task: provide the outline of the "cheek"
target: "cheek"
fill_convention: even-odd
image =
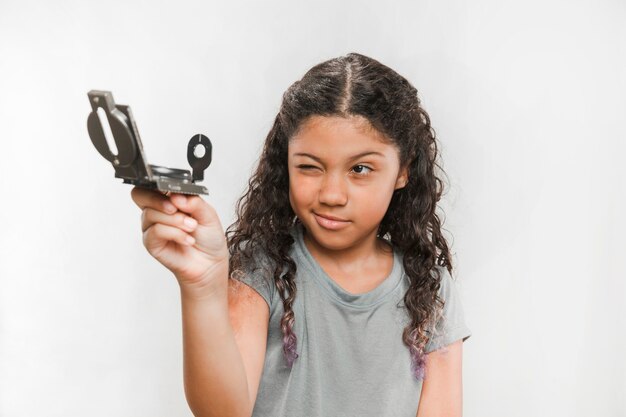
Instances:
[[[380,187],[368,188],[364,188],[353,190],[351,197],[351,204],[358,207],[359,216],[366,219],[372,219],[378,221],[382,220],[388,208],[393,192],[383,191],[385,188],[382,184]],[[373,198],[373,194],[375,194],[375,198]]]
[[[289,197],[291,205],[294,211],[296,211],[300,208],[304,208],[310,205],[313,199],[315,194],[312,190],[312,187],[305,182],[307,181],[290,181],[289,190]]]

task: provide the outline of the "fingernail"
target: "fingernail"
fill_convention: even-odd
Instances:
[[[168,201],[164,201],[163,206],[166,212],[171,213],[172,213],[176,211],[176,207],[171,203]]]
[[[185,225],[192,228],[196,226],[197,225],[197,221],[194,219],[190,217],[185,217],[184,221]]]
[[[192,236],[188,236],[187,235],[186,240],[189,244],[193,244],[195,241],[195,240]]]

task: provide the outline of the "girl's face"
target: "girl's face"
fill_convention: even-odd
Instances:
[[[407,169],[400,170],[398,150],[394,145],[383,142],[382,134],[370,127],[365,118],[353,116],[349,118],[317,116],[310,117],[291,140],[288,147],[289,197],[292,208],[307,230],[317,242],[328,249],[337,250],[349,248],[357,242],[362,243],[370,239],[375,240],[378,226],[387,210],[394,190],[404,187],[407,182]],[[331,216],[341,220],[333,223],[320,216]]]

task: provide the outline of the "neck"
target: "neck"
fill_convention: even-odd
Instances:
[[[372,261],[376,262],[382,257],[387,257],[392,251],[392,247],[383,239],[376,236],[377,229],[367,234],[347,247],[336,249],[329,248],[322,245],[309,233],[303,225],[299,225],[302,227],[303,241],[310,253],[317,259],[340,269],[349,269],[356,265],[358,265]]]

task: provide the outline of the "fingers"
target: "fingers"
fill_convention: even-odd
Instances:
[[[189,246],[195,243],[195,239],[184,231],[178,228],[159,223],[154,224],[143,232],[143,245],[150,251],[155,248],[161,247],[164,242],[173,241],[185,246]]]
[[[205,201],[200,196],[194,195],[173,194],[170,198],[171,203],[179,210],[188,214],[197,220],[200,225],[208,225],[219,221],[218,216],[214,208]]]
[[[148,189],[136,186],[131,189],[131,197],[137,206],[141,209],[148,207],[167,213],[175,213],[177,210],[175,206],[171,203],[170,198],[162,194],[160,191]]]
[[[174,214],[167,214],[149,207],[145,207],[142,211],[141,219],[142,227],[142,232],[144,232],[155,223],[160,223],[168,226],[177,227],[189,232],[191,232],[195,230],[198,223],[195,219],[179,211]]]
[[[148,202],[154,201],[159,197],[151,190],[146,189],[141,187],[136,186],[131,189],[131,197],[137,206],[142,209],[147,206]]]
[[[170,215],[175,213],[179,210],[193,219],[197,220],[198,224],[204,225],[219,224],[219,219],[215,209],[198,195],[188,195],[175,193],[168,197],[164,195],[160,191],[147,189],[135,186],[131,191],[131,196],[136,205],[142,209],[150,208]],[[149,227],[148,224],[145,228]]]

